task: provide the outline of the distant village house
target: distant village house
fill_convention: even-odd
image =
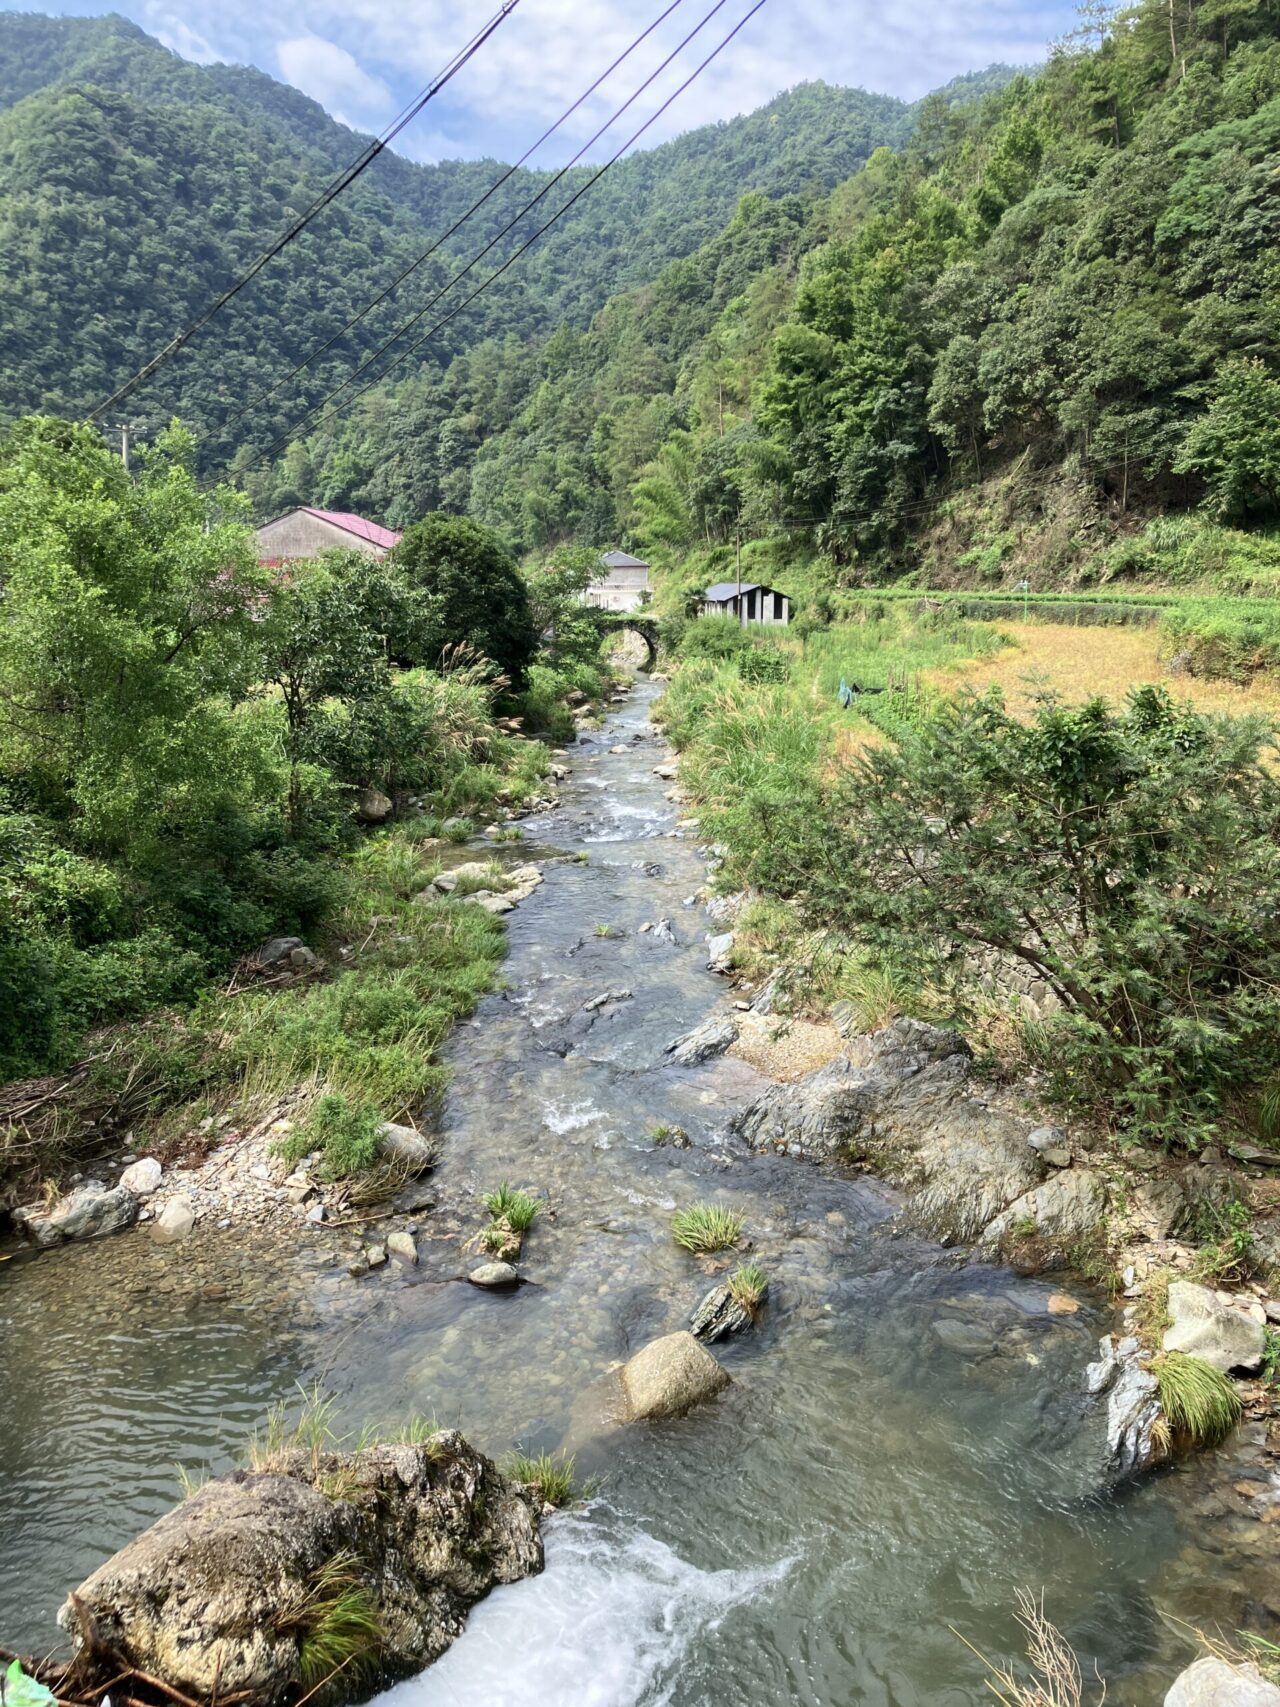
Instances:
[[[761,584],[735,581],[714,584],[706,589],[702,610],[703,615],[729,616],[743,624],[788,625],[790,620],[791,608],[789,595]]]
[[[601,560],[605,573],[602,578],[594,582],[583,595],[583,602],[597,608],[617,612],[629,612],[638,609],[648,600],[650,564],[622,551],[611,551],[604,554]]]
[[[274,565],[321,556],[323,552],[336,549],[358,550],[375,559],[382,559],[401,539],[400,533],[351,513],[329,511],[302,505],[281,515],[255,530],[258,563]]]

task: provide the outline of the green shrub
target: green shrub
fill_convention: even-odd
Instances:
[[[494,1221],[503,1221],[515,1234],[522,1234],[528,1230],[539,1211],[540,1205],[537,1199],[526,1191],[503,1182],[496,1191],[483,1195],[482,1200]]]
[[[1175,1447],[1186,1450],[1217,1444],[1231,1432],[1242,1414],[1241,1399],[1231,1379],[1200,1358],[1177,1352],[1167,1352],[1153,1362],[1152,1371],[1157,1381],[1160,1401]]]
[[[701,1203],[678,1211],[672,1218],[672,1234],[676,1245],[696,1254],[709,1254],[736,1245],[742,1233],[744,1218],[739,1214],[716,1205]]]
[[[531,1457],[520,1453],[511,1453],[501,1462],[502,1472],[515,1482],[533,1487],[541,1505],[556,1508],[564,1508],[573,1505],[579,1497],[575,1484],[575,1459],[561,1454],[558,1458],[546,1453]]]
[[[353,1103],[344,1095],[331,1093],[320,1097],[305,1121],[295,1128],[280,1144],[280,1153],[293,1165],[312,1152],[320,1151],[318,1170],[321,1178],[331,1181],[350,1177],[371,1167],[380,1155],[383,1118],[376,1106],[366,1103]]]
[[[768,1280],[764,1271],[757,1264],[740,1264],[727,1276],[726,1285],[735,1302],[753,1316],[760,1308],[768,1292]]]

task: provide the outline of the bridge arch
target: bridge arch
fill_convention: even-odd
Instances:
[[[592,613],[603,636],[612,632],[630,632],[635,634],[644,642],[647,654],[645,663],[640,668],[647,674],[657,666],[659,653],[659,625],[658,618],[640,611],[627,612],[596,610]]]

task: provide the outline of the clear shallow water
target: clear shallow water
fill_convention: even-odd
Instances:
[[[726,1119],[760,1084],[735,1060],[679,1072],[663,1065],[663,1047],[726,997],[703,967],[704,914],[682,904],[705,876],[693,837],[673,838],[674,813],[651,769],[659,750],[647,725],[647,683],[605,730],[577,748],[561,804],[504,856],[546,858],[544,886],[510,918],[507,982],[456,1035],[436,1212],[422,1219],[422,1266],[347,1280],[340,1250],[317,1240],[301,1273],[290,1249],[248,1256],[205,1235],[196,1247],[149,1247],[143,1234],[0,1269],[6,1386],[0,1416],[0,1640],[38,1644],[65,1589],[172,1500],[172,1462],[225,1464],[268,1404],[300,1379],[323,1379],[351,1425],[423,1411],[460,1426],[486,1451],[573,1449],[604,1490],[586,1513],[551,1521],[545,1575],[491,1596],[441,1664],[389,1693],[396,1707],[476,1702],[742,1707],[760,1702],[965,1707],[985,1699],[980,1666],[948,1626],[995,1654],[1015,1646],[1014,1589],[1044,1587],[1050,1612],[1109,1677],[1115,1702],[1155,1703],[1189,1652],[1170,1616],[1237,1626],[1280,1610],[1275,1568],[1264,1548],[1242,1557],[1215,1512],[1182,1498],[1202,1466],[1116,1501],[1096,1497],[1101,1425],[1080,1400],[1080,1375],[1110,1312],[1049,1317],[1048,1288],[892,1233],[889,1200],[873,1184],[746,1152],[723,1134]],[[735,1380],[721,1400],[678,1422],[621,1432],[608,1426],[600,1393],[606,1371],[654,1335],[682,1326],[718,1268],[678,1252],[668,1236],[672,1208],[705,1197],[738,1207],[773,1288],[757,1330],[718,1350]],[[548,1194],[524,1251],[528,1283],[513,1295],[482,1294],[464,1282],[477,1193],[506,1177]],[[191,1287],[194,1260],[233,1269],[225,1296]],[[659,1122],[684,1126],[692,1148],[655,1147],[650,1133]],[[665,948],[638,926],[668,916],[679,945]],[[605,991],[633,993],[588,1016],[582,1005]],[[134,1261],[146,1269],[122,1294],[116,1278]],[[587,851],[586,865],[550,856]]]

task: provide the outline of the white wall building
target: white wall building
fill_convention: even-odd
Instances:
[[[790,620],[791,608],[788,595],[761,584],[737,581],[718,583],[706,589],[701,614],[733,617],[743,625],[756,624],[787,626]]]
[[[583,595],[583,602],[595,607],[616,612],[636,611],[644,602],[649,590],[650,564],[621,551],[611,551],[604,554],[601,560],[606,572],[600,580],[592,584]]]

